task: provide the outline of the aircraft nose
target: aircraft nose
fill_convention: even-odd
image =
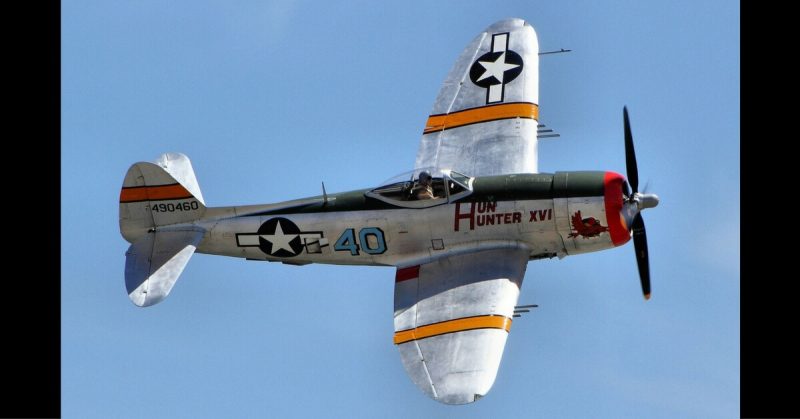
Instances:
[[[640,209],[652,208],[657,207],[661,199],[655,194],[642,194],[639,196],[640,204]]]
[[[627,225],[630,225],[629,220],[624,217],[623,210],[625,208],[627,183],[624,177],[620,174],[615,172],[607,171],[604,175],[604,203],[607,216],[608,230],[612,241],[615,246],[619,246],[624,244],[631,239]],[[612,214],[620,214],[618,217]]]

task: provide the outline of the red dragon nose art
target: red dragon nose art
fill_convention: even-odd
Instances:
[[[608,226],[602,226],[599,221],[593,217],[583,218],[581,216],[581,212],[579,209],[572,217],[572,224],[573,232],[567,237],[576,237],[580,235],[585,238],[595,237],[608,230]]]

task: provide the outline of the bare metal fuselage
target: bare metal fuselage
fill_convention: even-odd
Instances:
[[[204,217],[191,224],[206,231],[196,252],[301,265],[311,263],[355,265],[403,266],[424,263],[442,256],[479,249],[525,248],[531,259],[551,257],[601,250],[624,243],[629,236],[626,229],[623,240],[612,238],[612,227],[622,228],[617,210],[607,217],[608,200],[605,188],[613,188],[617,185],[608,185],[606,172],[583,172],[581,182],[593,182],[592,186],[572,187],[567,182],[569,172],[552,175],[513,175],[493,178],[489,181],[477,178],[473,194],[461,199],[438,198],[425,208],[393,208],[364,195],[365,190],[276,204],[236,207],[208,208]],[[573,219],[580,213],[594,215],[600,230],[581,235]],[[497,178],[507,178],[516,183],[521,199],[514,199],[507,191],[508,183]],[[613,199],[621,202],[621,192],[614,191]],[[557,190],[560,175],[563,179],[563,191]],[[551,179],[549,186],[542,187],[543,177]],[[530,182],[530,191],[525,191],[525,182]],[[168,228],[186,228],[184,224]]]

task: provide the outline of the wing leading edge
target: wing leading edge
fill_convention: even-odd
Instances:
[[[482,176],[512,173],[536,173],[538,169],[537,142],[538,109],[539,49],[537,36],[531,25],[520,19],[509,19],[496,22],[476,37],[462,52],[442,85],[424,129],[415,164],[417,169],[428,167],[457,170],[472,176]]]
[[[528,249],[511,249],[487,250],[447,257],[427,264],[397,269],[395,286],[394,341],[399,350],[403,364],[412,381],[431,398],[446,404],[464,404],[473,402],[487,393],[494,383],[512,321],[514,307],[517,302],[528,259]]]

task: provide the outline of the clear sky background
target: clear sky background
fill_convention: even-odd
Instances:
[[[267,1],[63,1],[62,10],[62,416],[94,418],[190,417],[739,417],[740,185],[739,4],[730,1],[610,2],[459,1],[349,2]],[[541,306],[514,323],[494,387],[484,399],[467,406],[445,406],[427,398],[407,377],[392,341],[393,268],[313,265],[298,267],[195,254],[167,301],[144,310],[130,303],[123,284],[126,243],[118,230],[118,197],[124,174],[133,162],[151,160],[166,151],[184,152],[192,161],[206,201],[211,206],[274,202],[319,194],[322,180],[330,193],[368,187],[413,167],[422,128],[443,79],[466,44],[492,22],[515,16],[532,22],[543,50],[574,49],[571,53],[542,57],[540,65],[540,120],[562,135],[539,143],[539,170],[625,170],[622,107],[629,106],[641,181],[662,198],[660,207],[646,212],[654,298],[646,303],[641,296],[632,243],[605,252],[529,263],[519,303]]]

